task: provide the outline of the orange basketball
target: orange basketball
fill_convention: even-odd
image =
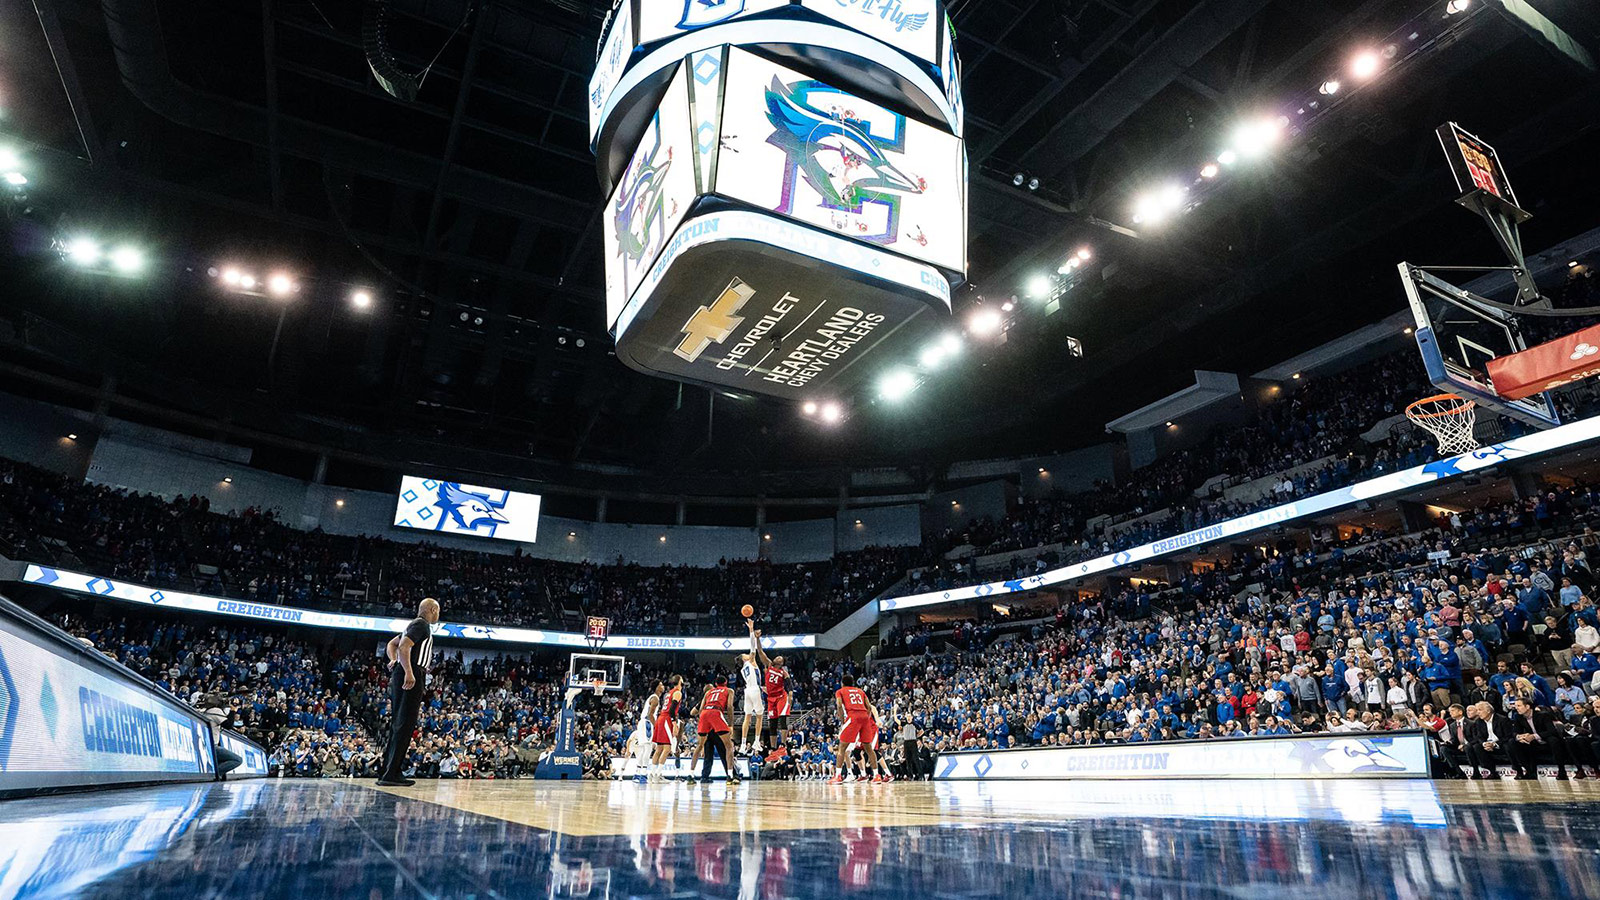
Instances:
[[[753,616],[754,610],[753,606],[749,604],[746,604],[741,607],[741,615],[746,618],[749,618]]]

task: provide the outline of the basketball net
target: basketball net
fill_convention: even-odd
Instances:
[[[1455,455],[1476,449],[1479,445],[1474,436],[1476,405],[1473,401],[1454,394],[1446,393],[1427,397],[1409,404],[1405,410],[1406,417],[1413,423],[1434,435],[1439,451],[1445,455]]]

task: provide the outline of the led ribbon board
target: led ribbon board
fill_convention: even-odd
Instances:
[[[1027,577],[880,600],[880,612],[983,599],[1055,585],[1139,563],[1185,549],[1239,536],[1262,528],[1360,502],[1385,497],[1489,467],[1578,445],[1600,437],[1600,415],[1538,432],[1298,500],[1112,554]]]
[[[1308,779],[1425,778],[1429,777],[1427,736],[1420,731],[1388,734],[1292,736],[1168,742],[1142,742],[1114,745],[947,752],[940,755],[935,765],[934,780],[1241,778],[1304,778]]]
[[[411,619],[356,615],[266,604],[166,590],[29,563],[24,572],[23,582],[124,602],[226,616],[269,623],[292,624],[306,627],[393,633],[401,632]],[[440,638],[490,641],[508,644],[554,646],[589,649],[585,633],[443,622],[433,625],[433,634]],[[749,635],[715,636],[629,635],[612,633],[606,645],[608,650],[642,650],[708,652],[740,651],[749,647]],[[816,634],[763,636],[763,646],[769,649],[815,649]]]
[[[215,770],[209,725],[193,711],[56,646],[19,620],[0,614],[0,793],[55,787],[75,787],[146,781],[201,780]]]

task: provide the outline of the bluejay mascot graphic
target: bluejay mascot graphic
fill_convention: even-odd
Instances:
[[[899,195],[923,193],[927,183],[897,167],[884,152],[884,146],[895,144],[903,133],[903,117],[896,117],[896,142],[873,137],[865,123],[817,107],[812,95],[833,95],[845,101],[854,99],[817,81],[801,81],[787,87],[775,77],[765,93],[768,119],[775,130],[767,141],[786,152],[792,174],[785,186],[781,212],[789,212],[794,171],[822,198],[823,207],[859,214],[864,201],[883,202],[889,206],[891,223],[898,217]],[[888,237],[893,240],[896,229],[891,226]]]
[[[667,175],[672,165],[672,148],[667,147],[663,157],[661,129],[658,112],[646,140],[654,140],[651,149],[625,174],[623,186],[617,193],[613,212],[620,249],[625,259],[633,264],[644,258],[654,243],[665,236],[659,233],[667,215],[676,214],[676,202],[671,210],[664,209],[664,192]]]
[[[458,530],[475,531],[481,526],[488,525],[492,533],[494,526],[510,522],[493,505],[487,496],[463,490],[459,483],[444,482],[439,485],[437,499],[433,505],[439,508],[442,512],[435,530],[444,531],[448,523],[453,523]]]
[[[1404,771],[1407,765],[1388,753],[1380,744],[1387,745],[1389,741],[1353,738],[1332,739],[1324,744],[1309,742],[1296,744],[1292,751],[1307,773],[1330,773],[1343,774]]]

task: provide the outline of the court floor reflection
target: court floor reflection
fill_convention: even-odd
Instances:
[[[739,898],[981,898],[1107,896],[1201,897],[1255,893],[1352,897],[1600,897],[1600,786],[1578,784],[1431,784],[1427,782],[1072,782],[871,786],[761,783],[741,787],[613,784],[442,782],[390,793],[347,780],[254,782],[149,788],[0,803],[0,897],[348,897]]]

